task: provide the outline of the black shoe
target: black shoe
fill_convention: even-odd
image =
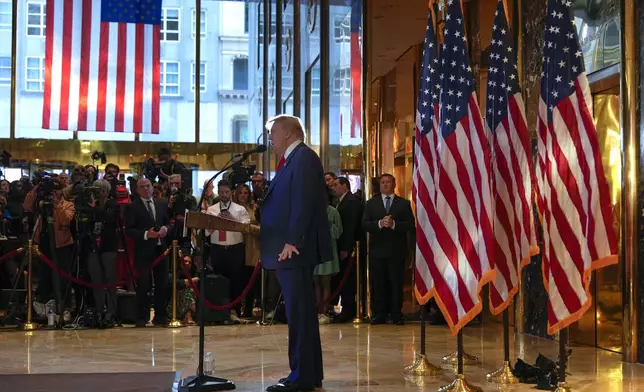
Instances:
[[[315,390],[315,386],[307,386],[296,383],[286,380],[285,381],[268,387],[266,390],[268,392],[311,392]]]
[[[319,382],[314,384],[315,388],[320,388],[322,387],[322,383],[321,381]],[[279,380],[279,384],[280,383],[284,384],[282,383],[288,382],[288,380],[287,378],[283,378]]]
[[[376,316],[371,319],[371,325],[376,325],[385,324],[387,320],[386,319],[386,318],[380,316]]]

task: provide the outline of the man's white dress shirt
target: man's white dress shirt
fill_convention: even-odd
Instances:
[[[230,219],[243,223],[250,223],[250,217],[246,208],[231,201],[227,203],[219,202],[208,208],[207,213],[211,215],[218,216],[220,215],[222,211],[228,211],[231,215]],[[243,234],[236,232],[221,232],[226,234],[224,235],[220,234],[220,231],[216,230],[212,231],[206,230],[206,235],[211,235],[211,243],[215,245],[224,246],[231,246],[239,244],[243,242]],[[219,239],[225,236],[225,240]]]

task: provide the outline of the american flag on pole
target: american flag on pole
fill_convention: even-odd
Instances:
[[[46,6],[46,33],[45,80],[42,128],[47,129],[128,132],[159,134],[160,72],[160,41],[162,4],[161,0],[48,0]]]
[[[422,230],[428,242],[419,241],[418,246],[424,259],[416,260],[417,292],[422,294],[425,289],[429,295],[434,297],[454,335],[482,310],[480,291],[483,285],[494,278],[493,261],[493,236],[491,216],[492,208],[490,189],[490,161],[489,148],[474,89],[475,87],[466,47],[463,16],[460,1],[449,0],[445,18],[444,41],[441,47],[441,56],[436,83],[439,87],[439,125],[436,132],[429,131],[428,143],[432,143],[431,135],[435,136],[434,156],[429,155],[428,165],[436,164],[433,169],[422,169],[422,143],[418,154],[417,197],[426,212],[427,218],[422,217],[423,212],[418,208]],[[434,195],[432,203],[432,188]]]
[[[545,39],[539,108],[537,181],[539,189],[538,202],[543,228],[543,268],[544,284],[549,296],[548,309],[548,333],[553,334],[578,320],[592,303],[589,289],[592,270],[616,262],[617,244],[613,226],[613,215],[610,195],[601,160],[597,134],[593,121],[591,95],[584,67],[582,54],[570,11],[571,1],[549,0]]]
[[[490,51],[488,74],[486,110],[485,116],[492,154],[492,174],[494,246],[496,276],[490,287],[490,309],[493,314],[498,314],[506,308],[518,290],[521,268],[529,263],[531,255],[538,253],[532,209],[533,198],[531,152],[529,136],[517,71],[516,56],[511,40],[503,0],[499,0],[494,21]]]
[[[417,228],[416,233],[416,244],[415,292],[419,303],[424,304],[434,295],[434,285],[428,262],[432,262],[434,258],[433,250],[437,245],[436,238],[429,215],[436,219],[434,206],[435,192],[434,183],[436,163],[435,159],[436,135],[438,124],[438,93],[441,85],[437,85],[438,78],[439,62],[437,54],[437,43],[434,24],[435,20],[435,9],[431,9],[429,14],[423,51],[423,59],[420,72],[420,78],[416,117],[414,165],[412,188],[413,199],[416,205]]]

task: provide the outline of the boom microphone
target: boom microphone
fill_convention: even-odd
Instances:
[[[242,161],[249,157],[250,155],[258,153],[262,153],[266,151],[267,150],[267,146],[263,144],[260,144],[253,148],[242,153],[237,154],[233,157],[236,158],[241,158],[240,160]]]

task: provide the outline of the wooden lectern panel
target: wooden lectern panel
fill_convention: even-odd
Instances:
[[[217,230],[234,232],[247,233],[255,235],[259,235],[259,226],[241,222],[200,212],[188,212],[185,217],[185,227],[191,229],[196,229]]]

